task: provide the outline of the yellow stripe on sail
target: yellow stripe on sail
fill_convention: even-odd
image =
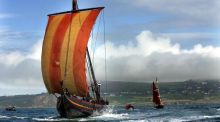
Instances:
[[[65,80],[63,86],[64,84],[64,88],[67,88],[70,93],[74,95],[78,95],[78,92],[76,87],[80,84],[75,84],[73,73],[73,57],[75,46],[76,40],[78,36],[78,34],[81,29],[81,27],[83,23],[86,19],[90,13],[92,11],[82,11],[84,12],[74,13],[73,14],[74,17],[73,17],[70,30],[69,44],[69,48],[68,55],[66,55],[67,48],[68,42],[68,37],[65,36],[65,39],[62,46],[60,61],[61,61],[61,69],[62,73],[64,71],[65,73],[65,68],[66,58],[67,60],[67,70]],[[75,14],[76,14],[75,17],[74,14]],[[65,57],[68,56],[67,58]]]
[[[65,34],[63,42],[61,49],[60,56],[60,63],[61,75],[61,79],[64,80],[64,83],[66,79],[65,78],[65,67],[67,62],[66,61],[67,57],[68,47],[69,35],[70,31],[68,30],[70,30],[70,26],[69,26],[66,33]]]
[[[44,82],[49,93],[52,93],[53,92],[53,88],[51,86],[50,76],[49,67],[51,51],[53,38],[57,29],[58,26],[64,16],[65,15],[60,15],[58,16],[54,16],[51,22],[49,23],[48,24],[47,30],[45,36],[43,44],[42,53],[42,71]]]

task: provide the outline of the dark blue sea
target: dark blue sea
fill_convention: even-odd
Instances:
[[[98,113],[90,117],[86,118],[69,119],[65,119],[59,118],[59,116],[55,108],[17,108],[17,111],[13,112],[3,110],[5,109],[0,109],[0,122],[32,122],[44,121],[42,122],[49,121],[59,121],[63,122],[76,121],[87,121],[100,122],[104,121],[117,122],[186,122],[184,121],[191,122],[195,122],[193,121],[202,122],[215,122],[220,121],[220,104],[195,104],[193,105],[168,105],[163,109],[158,110],[150,106],[135,106],[135,109],[132,111],[128,111],[123,108],[124,107],[115,106],[111,106],[102,113],[103,114],[98,115]]]

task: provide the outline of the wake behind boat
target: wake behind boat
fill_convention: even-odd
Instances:
[[[102,98],[100,92],[100,86],[97,81],[94,73],[87,44],[90,36],[90,34],[97,17],[104,7],[91,8],[85,9],[78,9],[77,0],[73,0],[73,10],[65,12],[47,15],[49,16],[48,24],[46,29],[42,52],[42,72],[45,85],[49,93],[54,94],[58,94],[57,99],[57,109],[61,117],[69,118],[84,117],[90,116],[94,111],[101,111],[107,104],[108,106],[108,101]],[[91,85],[87,85],[86,72],[86,66],[87,66],[88,73],[92,78]],[[92,93],[93,96],[90,96],[90,88]]]

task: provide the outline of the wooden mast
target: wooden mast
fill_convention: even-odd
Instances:
[[[78,7],[77,0],[73,0],[72,3],[72,11],[78,10]]]
[[[100,89],[97,82],[94,72],[91,60],[88,48],[88,46],[86,50],[87,53],[89,64],[91,72],[92,77],[94,84],[94,89],[96,96],[97,100],[99,101],[101,97],[100,94]]]

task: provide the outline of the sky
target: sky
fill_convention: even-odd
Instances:
[[[119,0],[78,0],[79,8],[88,8],[100,6],[106,7],[98,19],[94,28],[94,32],[91,35],[89,46],[92,52],[92,56],[94,65],[95,73],[98,80],[105,80],[106,76],[109,82],[114,81],[147,82],[152,82],[157,76],[161,82],[165,82],[184,81],[190,79],[220,79],[220,16],[218,12],[220,9],[220,0]],[[4,0],[0,0],[0,92],[0,96],[5,95],[32,94],[47,92],[42,79],[41,68],[41,52],[45,29],[47,24],[48,14],[71,10],[71,0]],[[105,76],[105,66],[107,74]],[[105,35],[105,44],[103,35]],[[105,64],[105,56],[106,58],[106,67]],[[105,54],[105,47],[107,53]]]

